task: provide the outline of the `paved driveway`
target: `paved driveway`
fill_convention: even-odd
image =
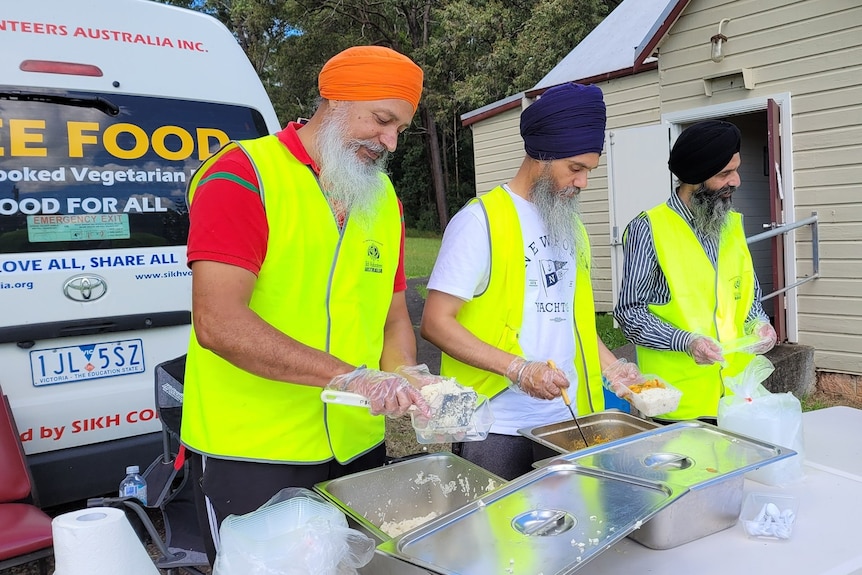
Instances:
[[[417,342],[417,357],[418,363],[425,363],[433,374],[439,374],[441,352],[437,347],[422,338],[419,332],[419,327],[424,307],[424,299],[417,289],[417,286],[423,286],[427,285],[428,277],[407,279],[406,299],[409,313],[413,324]]]

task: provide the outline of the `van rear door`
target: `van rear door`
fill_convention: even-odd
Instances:
[[[201,161],[230,139],[251,138],[270,133],[260,113],[249,107],[159,97],[0,86],[0,349],[0,385],[14,401],[13,409],[30,461],[39,454],[160,431],[154,408],[153,373],[156,364],[182,354],[187,347],[190,319],[190,273],[185,261],[188,215],[185,199],[186,183]]]

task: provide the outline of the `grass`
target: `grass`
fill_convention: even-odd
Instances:
[[[441,245],[441,237],[419,237],[408,235],[405,241],[405,274],[408,279],[412,278],[425,277],[430,276],[435,261]]]
[[[614,320],[612,315],[608,313],[596,313],[596,321],[597,333],[608,349],[612,350],[625,345],[629,343],[624,336],[619,328],[614,327]]]

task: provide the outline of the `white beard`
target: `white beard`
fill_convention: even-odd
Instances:
[[[579,258],[585,254],[587,240],[583,226],[577,225],[580,221],[580,189],[572,197],[567,197],[572,190],[568,189],[562,190],[553,189],[555,185],[550,173],[550,168],[546,167],[530,189],[530,199],[536,208],[546,228],[551,244],[555,245],[560,249]]]
[[[380,144],[367,140],[346,139],[350,109],[350,104],[331,110],[323,120],[317,138],[317,148],[320,160],[320,181],[325,195],[329,199],[334,211],[343,213],[365,225],[375,215],[377,206],[384,196],[385,186],[383,177],[389,152]],[[356,153],[362,146],[380,154],[378,160],[370,163],[362,160]]]

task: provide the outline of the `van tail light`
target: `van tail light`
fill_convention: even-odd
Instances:
[[[102,77],[103,73],[99,67],[93,65],[67,62],[40,60],[24,60],[19,67],[21,71],[85,76],[98,77]]]

